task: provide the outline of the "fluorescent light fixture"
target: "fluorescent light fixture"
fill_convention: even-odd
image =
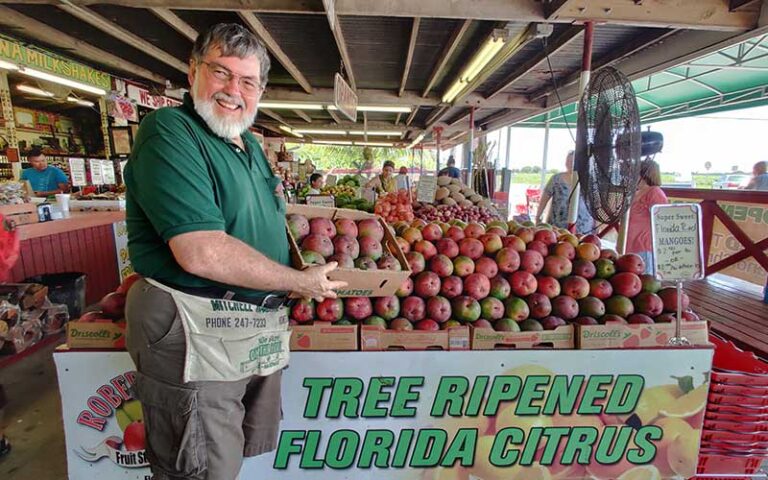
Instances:
[[[384,147],[392,147],[394,144],[391,142],[354,142],[354,145],[359,146]]]
[[[424,134],[423,132],[417,136],[408,146],[409,149],[413,148],[423,140],[425,136],[425,132]]]
[[[313,141],[312,143],[316,144],[333,145],[349,145],[349,146],[353,145],[353,142],[349,141]]]
[[[280,125],[279,127],[280,129],[293,135],[300,138],[304,138],[302,134],[289,127],[284,125]]]
[[[293,131],[298,133],[307,134],[318,134],[322,135],[326,134],[333,135],[348,135],[346,130],[322,129],[294,129]]]
[[[101,96],[106,95],[106,91],[102,89],[79,82],[54,75],[48,73],[25,67],[24,67],[19,70],[22,74],[36,78],[71,87]]]
[[[257,105],[261,108],[276,109],[317,110],[321,110],[324,108],[322,104],[305,103],[295,102],[267,101],[262,101]]]
[[[442,102],[452,102],[464,88],[470,84],[479,74],[482,70],[496,55],[503,47],[505,43],[505,38],[501,36],[494,36],[487,41],[476,54],[454,83],[448,89],[442,98]]]
[[[409,106],[384,106],[364,105],[360,105],[357,107],[357,111],[362,112],[370,112],[393,113],[410,113],[413,109]],[[335,105],[328,105],[327,109],[333,111],[339,110]]]
[[[18,85],[17,90],[27,93],[40,96],[47,97],[53,97],[54,95],[53,93],[42,89],[26,85]]]
[[[89,101],[70,96],[67,99],[68,103],[69,102],[75,103],[81,106],[88,107],[94,107],[94,102]]]
[[[12,63],[6,61],[0,60],[0,68],[8,70],[18,70],[18,66]]]
[[[370,130],[366,132],[361,130],[348,131],[350,135],[365,135],[376,136],[397,136],[401,135],[402,131],[396,130]]]

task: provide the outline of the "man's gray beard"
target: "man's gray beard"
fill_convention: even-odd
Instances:
[[[216,98],[221,98],[229,102],[243,104],[243,113],[245,108],[243,100],[238,101],[227,95],[222,92],[218,92],[209,100],[204,100],[193,98],[195,111],[199,114],[213,132],[216,135],[226,139],[230,139],[238,137],[250,127],[254,122],[257,114],[257,110],[250,116],[247,115],[239,120],[230,121],[229,119],[220,118],[215,112]],[[196,84],[192,89],[191,93],[196,91]]]

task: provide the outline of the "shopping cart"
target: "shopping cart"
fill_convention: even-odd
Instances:
[[[710,333],[710,341],[716,348],[710,380],[710,389],[702,435],[696,479],[723,480],[766,478],[764,464],[768,467],[768,364],[751,353],[741,350],[732,343]]]

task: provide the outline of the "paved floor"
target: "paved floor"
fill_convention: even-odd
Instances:
[[[9,404],[0,420],[0,426],[12,443],[13,449],[11,453],[0,461],[0,480],[66,480],[67,476],[64,435],[60,400],[56,375],[52,354],[55,346],[49,346],[14,364],[0,369],[0,383],[4,386],[9,398]]]

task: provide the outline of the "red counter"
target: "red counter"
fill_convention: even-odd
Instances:
[[[21,281],[31,276],[49,273],[70,272],[84,272],[87,276],[86,303],[91,304],[97,302],[102,296],[112,291],[119,285],[119,281],[113,223],[125,220],[125,212],[71,212],[71,218],[21,226],[18,229],[21,236],[21,255],[12,273],[12,281]]]

